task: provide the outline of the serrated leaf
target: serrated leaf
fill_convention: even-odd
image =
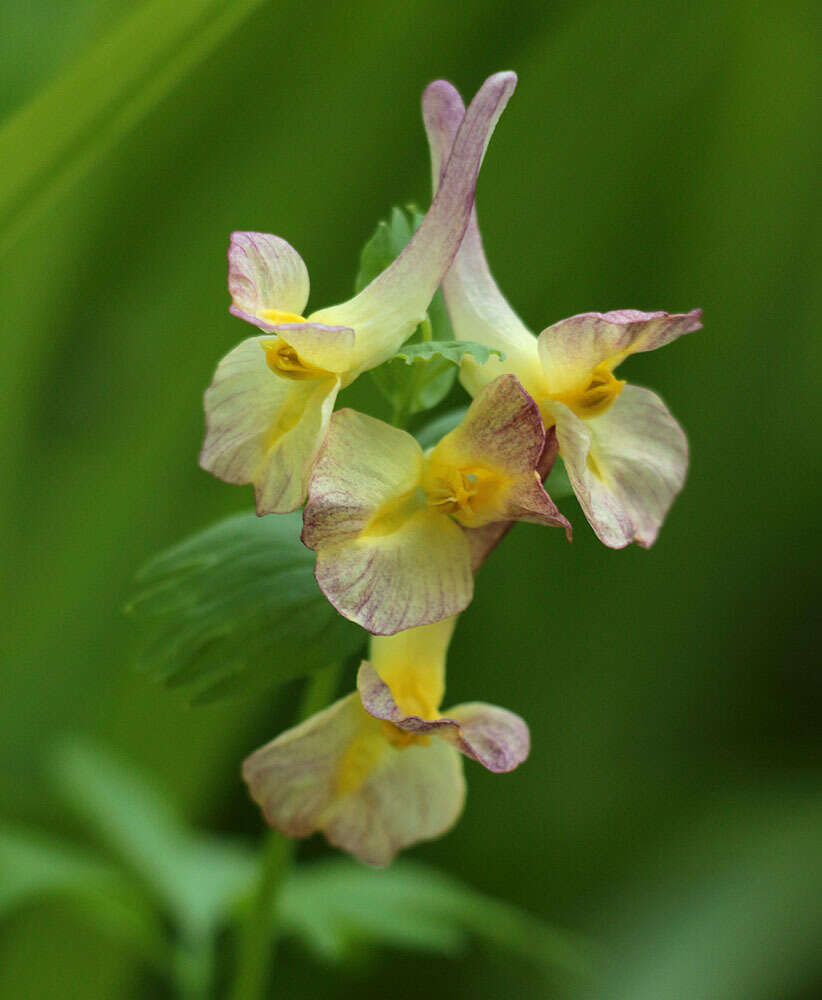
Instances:
[[[588,945],[508,903],[493,899],[428,866],[408,861],[395,862],[388,870],[374,871],[341,858],[300,867],[285,884],[279,902],[278,921],[284,932],[300,938],[321,958],[337,961],[364,945],[397,947],[417,951],[451,954],[460,950],[471,936],[492,943],[540,965],[584,975],[590,971],[592,950]]]
[[[390,359],[371,373],[382,390],[394,407],[396,422],[400,424],[409,416],[432,408],[444,399],[454,384],[462,359],[470,355],[480,364],[485,364],[491,356],[504,357],[502,352],[473,342],[448,340],[420,340],[412,338]]]
[[[470,356],[481,365],[485,364],[493,355],[504,361],[505,354],[501,351],[470,341],[445,341],[432,340],[423,342],[405,344],[390,361],[404,360],[407,365],[426,364],[433,362],[442,361],[458,369],[464,357]]]
[[[313,576],[314,554],[300,542],[301,512],[259,518],[251,512],[232,516],[196,534],[152,559],[136,577],[140,588],[126,610],[144,628],[144,641],[139,659],[139,666],[172,686],[185,687],[193,701],[202,702],[277,685],[351,656],[364,642],[364,633],[337,614],[321,593]]]

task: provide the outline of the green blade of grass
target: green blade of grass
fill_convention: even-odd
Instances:
[[[60,79],[0,125],[0,255],[10,248],[31,223],[58,198],[234,30],[263,0],[190,0],[182,5],[171,0],[148,0],[138,10],[96,44]]]

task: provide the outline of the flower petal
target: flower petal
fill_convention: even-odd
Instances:
[[[501,373],[514,373],[533,394],[541,395],[541,371],[535,338],[509,305],[490,272],[484,250],[474,208],[461,246],[443,282],[443,290],[455,334],[459,339],[472,340],[504,351],[505,360],[491,359],[482,367],[471,359],[466,359],[461,377],[472,396],[486,383]],[[440,184],[443,166],[447,161],[465,113],[464,105],[457,90],[448,81],[438,80],[429,85],[423,96],[423,116],[431,154],[432,180],[435,193]]]
[[[462,422],[436,445],[428,457],[431,467],[479,467],[492,469],[508,483],[494,521],[522,520],[564,528],[570,540],[571,526],[552,501],[542,485],[542,477],[538,471],[546,444],[546,433],[538,408],[514,375],[501,375],[481,390],[475,398]]]
[[[295,349],[301,360],[317,368],[334,373],[344,373],[350,368],[355,338],[354,331],[348,327],[330,326],[309,322],[305,323],[269,324],[265,328],[275,333]]]
[[[282,734],[250,755],[243,764],[243,777],[255,802],[260,806],[268,823],[288,836],[305,837],[319,829],[329,808],[339,793],[340,771],[346,756],[357,740],[363,741],[369,733],[379,734],[364,722],[356,694],[350,694]],[[376,743],[368,757],[374,767],[388,747],[384,740]],[[362,761],[367,755],[359,754]]]
[[[335,413],[309,484],[309,496],[304,515],[303,542],[317,552],[316,579],[328,599],[343,615],[375,634],[390,634],[457,614],[470,603],[473,589],[467,544],[460,528],[444,514],[424,508],[416,496],[424,459],[418,443],[408,434],[371,417],[346,409]]]
[[[220,362],[211,385],[205,394],[206,434],[200,458],[200,466],[224,481],[237,484],[254,483],[257,513],[283,512],[300,507],[305,497],[310,471],[323,440],[339,386],[339,380],[335,378],[297,382],[278,377],[268,366],[261,342],[267,338],[254,337],[243,341]]]
[[[364,660],[358,672],[357,685],[364,709],[374,717],[391,723],[406,732],[416,735],[435,735],[449,743],[466,756],[478,762],[492,772],[503,773],[512,770],[528,757],[530,740],[527,724],[518,716],[500,707],[480,703],[470,703],[455,707],[446,718],[424,719],[417,715],[407,715],[397,705],[390,687],[384,682],[371,664]]]
[[[237,231],[231,234],[228,255],[228,285],[232,300],[231,313],[266,329],[270,328],[258,314],[267,310],[276,310],[301,315],[309,297],[309,276],[303,260],[291,245],[279,237],[270,234]]]
[[[387,865],[398,850],[416,842],[440,836],[457,820],[464,804],[465,786],[460,758],[452,748],[441,743],[397,749],[387,742],[381,724],[364,712],[357,693],[343,698],[254,752],[243,764],[243,776],[269,824],[290,837],[304,837],[321,829],[330,842],[372,865]]]
[[[357,373],[376,366],[394,354],[422,320],[430,302],[460,244],[469,218],[478,174],[485,150],[498,120],[516,85],[516,74],[508,72],[489,77],[476,94],[457,136],[437,194],[422,224],[398,258],[355,297],[346,302],[312,314],[311,321],[348,326],[356,330]]]
[[[372,636],[369,645],[369,659],[382,680],[391,687],[395,697],[405,712],[414,712],[424,715],[437,712],[444,694],[446,658],[448,648],[457,620],[455,616],[435,623],[408,629],[391,636]]]
[[[438,838],[453,826],[464,808],[465,782],[461,758],[454,748],[440,741],[432,741],[429,746],[415,745],[400,749],[389,746],[380,766],[374,770],[358,791],[337,800],[324,823],[324,832],[329,842],[348,851],[368,865],[387,866],[398,851],[418,842]]]
[[[701,310],[697,309],[685,314],[669,314],[665,312],[642,312],[634,310],[621,310],[604,313],[586,313],[573,316],[546,328],[539,336],[539,352],[543,367],[548,394],[563,393],[573,389],[589,377],[593,369],[604,362],[610,362],[612,368],[631,353],[653,350],[684,334],[701,328]]]
[[[586,517],[601,541],[612,548],[620,548],[634,542],[648,548],[654,542],[667,512],[684,483],[688,461],[687,441],[681,428],[659,397],[648,389],[627,385],[611,407],[600,416],[584,421],[560,404],[556,405],[558,440],[569,478]]]

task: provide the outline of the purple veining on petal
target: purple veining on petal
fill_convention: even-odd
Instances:
[[[228,252],[228,285],[232,300],[231,313],[268,330],[257,314],[262,311],[274,309],[300,315],[305,307],[309,293],[309,277],[305,265],[297,251],[286,241],[276,235],[254,232],[236,231],[231,234]]]
[[[518,715],[498,707],[481,703],[471,703],[455,707],[448,716],[429,721],[417,715],[405,715],[398,706],[388,685],[384,683],[368,661],[363,661],[358,673],[357,686],[363,706],[370,715],[388,722],[407,732],[417,735],[433,735],[445,740],[465,755],[495,773],[504,773],[512,770],[527,758],[530,748],[530,738],[527,725]]]

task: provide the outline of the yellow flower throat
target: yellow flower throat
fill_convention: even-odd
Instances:
[[[322,378],[329,374],[327,371],[310,364],[302,359],[297,352],[280,334],[268,340],[260,342],[266,356],[266,361],[270,369],[280,376],[291,380],[302,381]],[[259,313],[260,317],[272,323],[306,323],[305,318],[293,313],[277,310],[266,310]]]
[[[583,383],[571,390],[564,393],[556,394],[550,398],[567,406],[580,418],[591,418],[605,412],[612,405],[623,389],[625,381],[616,379],[611,370],[616,359],[611,359],[597,366]]]
[[[449,515],[466,527],[475,527],[492,522],[500,506],[499,501],[503,486],[503,477],[490,469],[475,465],[463,467],[450,467],[435,460],[433,456],[428,461],[423,480],[423,488],[426,494],[428,507]]]

